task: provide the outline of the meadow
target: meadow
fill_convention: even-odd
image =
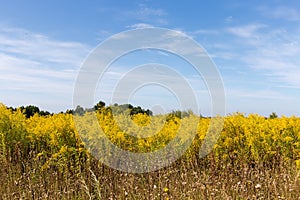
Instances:
[[[79,115],[68,113],[42,115],[36,114],[28,118],[21,109],[12,110],[0,103],[0,199],[148,199],[285,199],[300,199],[300,118],[294,116],[290,117],[266,117],[255,114],[245,115],[241,113],[235,113],[225,117],[221,134],[213,148],[205,157],[199,156],[199,151],[209,128],[212,118],[207,118],[189,113],[184,116],[170,114],[150,116],[146,113],[129,114],[119,113],[114,115],[112,110],[107,107],[103,107],[93,112],[86,112]],[[96,131],[99,125],[112,143],[125,150],[143,153],[151,152],[163,148],[176,137],[179,130],[183,133],[178,144],[186,142],[184,138],[192,132],[196,123],[196,133],[186,152],[170,165],[155,171],[144,173],[130,173],[114,169],[104,164],[94,157],[97,148],[107,148],[96,141],[98,137],[104,137]],[[82,117],[81,124],[75,124],[75,119]],[[97,123],[91,119],[93,113],[97,118]]]

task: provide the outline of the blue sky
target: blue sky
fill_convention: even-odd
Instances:
[[[101,42],[114,34],[135,28],[152,27],[159,27],[177,30],[187,34],[204,47],[215,63],[222,77],[226,94],[226,113],[239,112],[267,115],[274,111],[281,115],[300,115],[300,6],[299,1],[283,1],[279,0],[261,1],[176,1],[167,0],[123,1],[90,1],[86,2],[62,1],[32,1],[1,1],[0,18],[0,101],[9,106],[16,106],[33,104],[43,109],[55,112],[62,111],[72,107],[72,98],[75,81],[81,65],[90,52]],[[201,78],[195,75],[193,79],[187,65],[171,56],[162,54],[158,56],[152,52],[144,52],[122,58],[112,66],[102,81],[95,95],[95,99],[99,99],[109,102],[114,83],[122,74],[132,66],[153,60],[174,66],[185,76],[195,88],[202,113],[209,115],[210,111],[209,95]],[[177,108],[176,97],[163,88],[154,85],[136,92],[130,102],[149,108],[154,108],[160,111],[169,111]]]

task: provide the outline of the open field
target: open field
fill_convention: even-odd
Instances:
[[[176,135],[180,126],[187,136],[192,129],[189,123],[198,122],[197,134],[185,154],[169,166],[153,172],[137,174],[122,172],[111,168],[97,161],[84,146],[75,128],[73,115],[64,113],[44,116],[35,115],[29,119],[19,110],[13,111],[1,104],[0,109],[0,176],[1,184],[0,189],[1,199],[300,199],[300,118],[292,117],[266,118],[255,114],[247,116],[237,113],[226,117],[221,135],[213,150],[204,158],[199,158],[199,150],[209,126],[210,118],[197,117],[191,113],[181,119],[175,115],[150,117],[145,114],[138,114],[131,116],[120,115],[113,117],[112,113],[106,108],[97,111],[98,120],[107,137],[115,144],[124,149],[135,152],[149,152],[165,147]],[[145,138],[138,138],[125,134],[132,132],[148,134],[153,130],[158,134]],[[86,133],[85,142],[94,141],[98,134],[91,132]],[[85,131],[93,131],[94,124],[89,122],[89,111],[83,116],[90,128]],[[160,129],[155,130],[159,123],[165,123]],[[117,123],[122,127],[128,127],[127,131],[120,128]],[[131,123],[128,117],[138,126],[126,123]],[[98,144],[89,144],[95,147]]]

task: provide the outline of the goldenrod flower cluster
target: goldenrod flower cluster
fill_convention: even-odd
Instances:
[[[71,164],[84,165],[89,158],[91,152],[97,151],[97,148],[107,148],[99,143],[101,137],[107,137],[112,143],[125,150],[144,153],[151,152],[166,147],[171,141],[175,140],[178,147],[186,142],[191,134],[196,133],[191,144],[185,154],[186,158],[193,157],[198,154],[202,143],[206,135],[211,119],[197,116],[192,114],[181,119],[171,115],[165,115],[149,116],[145,114],[137,114],[133,116],[122,114],[114,116],[112,112],[107,111],[86,112],[83,117],[64,113],[43,116],[35,115],[29,118],[25,117],[21,110],[12,111],[0,103],[0,159],[9,162],[17,162],[23,159],[35,159],[44,161],[43,169],[55,165],[61,166]],[[271,119],[254,114],[246,116],[240,113],[236,113],[225,117],[225,121],[221,135],[214,147],[212,154],[219,160],[233,162],[245,161],[250,162],[293,162],[300,168],[300,119],[296,117],[283,117]],[[179,133],[181,137],[176,137]]]

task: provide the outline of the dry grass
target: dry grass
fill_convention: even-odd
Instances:
[[[275,166],[264,166],[258,163],[249,165],[241,163],[237,165],[226,163],[216,163],[211,153],[209,156],[203,159],[186,160],[182,158],[172,165],[168,167],[155,172],[140,174],[132,174],[118,171],[105,166],[92,159],[87,161],[85,167],[78,170],[79,166],[70,166],[62,171],[51,167],[43,171],[41,169],[41,163],[28,160],[26,163],[15,163],[1,162],[1,171],[0,176],[2,183],[0,187],[1,199],[114,199],[197,199],[300,199],[300,172],[295,169],[294,165],[288,165],[281,162]]]

